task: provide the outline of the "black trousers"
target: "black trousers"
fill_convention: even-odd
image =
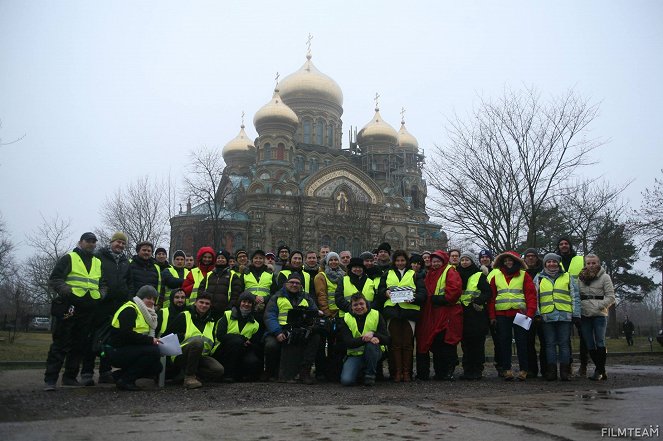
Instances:
[[[83,356],[91,351],[91,335],[93,315],[91,311],[81,311],[77,310],[73,316],[67,319],[56,318],[53,326],[52,335],[53,340],[48,353],[44,378],[45,383],[56,383],[63,365],[64,365],[64,377],[75,379],[78,375],[79,369]]]
[[[245,378],[252,381],[257,379],[262,370],[262,360],[260,353],[254,345],[245,346],[245,340],[242,336],[234,334],[226,334],[222,339],[220,347],[214,356],[224,367],[224,376],[238,380]]]
[[[435,373],[435,379],[440,379],[446,375],[453,374],[454,369],[458,364],[457,345],[448,344],[444,340],[446,334],[446,330],[437,334],[434,338],[431,347],[431,351],[433,354],[433,365]]]
[[[162,368],[161,357],[158,346],[154,345],[132,345],[116,348],[109,348],[107,356],[110,361],[111,365],[121,369],[121,374],[120,379],[128,383],[133,383],[140,378],[153,378],[160,374]]]
[[[533,320],[530,328],[527,333],[528,367],[529,372],[535,376],[545,372],[545,367],[547,364],[545,349],[545,338],[543,330],[543,322],[539,320]],[[538,336],[540,347],[538,357],[535,344]]]
[[[462,362],[464,374],[480,374],[484,371],[485,355],[485,342],[489,329],[489,323],[486,311],[476,311],[472,305],[464,306],[463,317],[463,335],[461,345],[463,353]]]

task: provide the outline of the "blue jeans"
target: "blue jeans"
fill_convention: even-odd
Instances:
[[[356,381],[362,369],[364,370],[364,375],[367,377],[375,377],[376,367],[378,362],[382,357],[382,352],[379,345],[369,343],[364,344],[364,353],[361,355],[348,355],[344,361],[341,376],[341,384],[348,386],[353,385]]]
[[[553,321],[549,322],[543,322],[543,329],[545,341],[546,361],[550,364],[556,364],[559,362],[567,364],[571,356],[569,341],[572,324],[571,322],[561,321]],[[559,354],[556,353],[559,347]]]
[[[606,316],[590,316],[592,317],[581,316],[581,327],[582,337],[587,346],[588,350],[595,350],[598,348],[606,347],[605,339],[608,317]]]
[[[498,344],[499,344],[498,350],[500,354],[500,361],[504,370],[511,370],[512,365],[511,361],[512,355],[512,338],[516,338],[515,339],[520,371],[528,371],[527,332],[524,328],[517,325],[513,325],[514,317],[498,316],[496,318]]]

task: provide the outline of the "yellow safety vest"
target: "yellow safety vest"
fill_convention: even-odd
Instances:
[[[508,284],[505,277],[501,271],[495,275],[495,282],[497,293],[495,303],[495,310],[502,311],[516,309],[522,309],[526,308],[525,299],[523,288],[524,288],[525,271],[520,270],[518,275],[513,277]]]
[[[203,355],[209,355],[214,345],[214,335],[213,331],[215,325],[213,321],[208,321],[202,333],[200,331],[195,325],[192,320],[190,311],[184,311],[186,322],[186,330],[183,341],[180,346],[183,347],[190,343],[193,338],[202,337],[203,341]]]
[[[162,309],[166,309],[169,307],[170,303],[169,295],[164,295],[164,300],[163,304]],[[175,268],[171,266],[168,270],[172,276],[176,278],[180,278],[180,277]],[[190,271],[186,268],[184,268],[183,277],[185,279]],[[165,284],[164,286],[164,291],[165,289]]]
[[[205,281],[205,276],[203,275],[202,270],[198,267],[194,267],[191,271],[194,282],[190,297],[187,300],[187,305],[191,305],[196,301],[198,294],[200,285],[204,279]]]
[[[139,334],[148,335],[150,329],[148,324],[144,318],[140,310],[136,304],[132,301],[128,301],[121,306],[115,313],[113,317],[111,325],[118,330],[120,327],[119,316],[121,312],[125,309],[129,308],[133,308],[136,313],[136,318],[134,326],[133,331]]]
[[[542,314],[552,313],[554,309],[565,312],[573,313],[573,305],[570,293],[570,275],[566,272],[557,277],[553,285],[549,279],[545,277],[541,277],[539,285],[539,309]]]
[[[88,291],[92,299],[99,300],[101,297],[99,290],[99,283],[101,276],[101,261],[97,257],[93,256],[90,271],[88,272],[83,261],[78,253],[72,251],[68,253],[71,259],[71,269],[64,282],[71,287],[72,293],[78,297],[83,297]]]
[[[490,283],[495,276],[499,273],[502,272],[497,268],[493,269],[492,269],[487,276],[487,282]]]
[[[460,299],[461,303],[465,306],[467,306],[471,303],[474,298],[478,297],[481,293],[478,287],[478,285],[482,272],[479,271],[469,277],[467,283],[466,288],[463,292]]]
[[[402,278],[399,280],[394,270],[390,268],[386,279],[387,289],[390,290],[397,287],[408,287],[412,289],[412,291],[416,293],[415,277],[416,273],[410,269],[406,270]],[[412,303],[398,303],[399,306],[404,309],[420,310],[420,306]],[[384,304],[384,307],[396,306],[391,300],[391,299],[387,299]]]
[[[304,279],[304,284],[303,289],[306,293],[310,293],[310,274],[302,270],[298,273],[303,275]],[[287,278],[292,272],[292,270],[286,270],[288,269],[280,271],[279,276],[282,274]]]
[[[167,327],[169,316],[169,309],[165,308],[161,308],[162,314],[162,320],[161,327],[159,331],[159,336],[163,335]]]
[[[284,296],[280,296],[277,300],[278,314],[278,320],[280,325],[282,326],[287,324],[287,319],[288,313],[293,307],[291,303],[288,298]],[[308,308],[309,304],[306,299],[302,299],[297,307],[304,307]]]
[[[577,278],[584,266],[584,256],[574,256],[571,260],[568,271],[560,261],[560,267],[565,271],[572,277]]]
[[[352,334],[353,338],[358,338],[367,332],[373,332],[377,331],[379,320],[379,312],[376,310],[371,310],[367,313],[363,329],[359,330],[356,318],[351,314],[345,314],[344,321],[348,327]],[[361,345],[360,347],[347,349],[347,355],[352,356],[358,356],[363,355],[365,345]],[[382,344],[380,347],[384,353],[385,348]]]
[[[259,323],[255,320],[252,322],[246,322],[240,333],[239,326],[239,321],[232,318],[232,312],[233,311],[229,310],[224,312],[227,322],[227,334],[241,335],[248,339],[252,338],[259,330]],[[220,346],[221,342],[217,341],[214,346],[212,353],[213,354],[217,351]]]
[[[331,282],[326,273],[323,273],[326,280],[327,286],[327,290],[328,308],[333,311],[338,309],[338,308],[335,302],[335,292],[337,288],[337,284]]]
[[[356,287],[352,283],[349,276],[345,275],[343,279],[343,286],[344,290],[343,294],[346,301],[350,302],[350,299],[352,295],[358,292]],[[362,290],[362,293],[368,302],[373,302],[375,290],[373,280],[367,277],[366,281]],[[339,313],[339,317],[344,317],[346,313],[342,309]]]
[[[272,273],[265,271],[262,273],[259,280],[256,279],[253,273],[249,271],[244,274],[244,278],[245,290],[251,292],[254,296],[266,297],[270,295],[270,290],[272,282]]]
[[[437,295],[444,296],[446,292],[446,280],[448,271],[453,267],[456,268],[452,265],[447,265],[445,269],[440,277],[437,282],[436,286],[435,291],[432,295]]]

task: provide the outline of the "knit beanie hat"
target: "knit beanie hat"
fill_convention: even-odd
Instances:
[[[128,240],[128,238],[126,234],[122,232],[118,231],[113,234],[110,241],[111,242],[118,240],[123,240],[121,241],[127,242]]]
[[[165,253],[166,254],[167,254],[167,250],[165,248],[161,247],[160,247],[155,250],[155,255],[161,252]]]
[[[263,255],[261,256],[265,257],[265,252],[259,248],[252,253],[251,258],[252,259],[257,255]]]
[[[544,266],[546,262],[550,260],[554,260],[558,262],[558,264],[561,260],[561,256],[558,255],[554,253],[547,253],[544,257],[543,262]]]
[[[373,253],[369,251],[364,251],[366,252],[361,253],[359,257],[360,259],[365,260],[373,260],[374,258],[374,257]]]
[[[382,250],[386,251],[387,253],[391,254],[391,247],[389,243],[385,242],[383,242],[377,247],[378,252]]]
[[[339,260],[340,260],[338,253],[331,251],[326,255],[325,260],[325,264],[328,264],[329,260],[333,257],[334,257]]]
[[[464,257],[469,259],[475,266],[478,266],[477,261],[475,257],[472,253],[467,252],[463,252],[460,256],[460,259],[464,258]]]
[[[486,249],[482,249],[479,253],[479,258],[485,257],[489,257],[492,260],[494,258],[493,254],[490,250]]]
[[[230,258],[230,253],[226,250],[219,250],[216,254],[215,258],[216,257],[220,256],[218,255],[223,255],[227,262]]]
[[[144,285],[137,291],[136,296],[141,299],[141,300],[149,297],[155,299],[159,296],[155,288],[151,285]]]
[[[245,291],[239,296],[238,301],[239,304],[243,301],[249,301],[254,304],[255,304],[255,295],[254,295],[249,291]]]
[[[181,250],[176,250],[173,255],[173,259],[179,257],[181,257],[186,258],[186,254]]]
[[[235,254],[235,258],[238,259],[240,255],[244,255],[248,257],[248,255],[247,251],[243,249],[239,249]]]
[[[527,249],[526,249],[523,255],[523,257],[525,257],[529,254],[535,254],[538,258],[539,256],[538,251],[534,248],[529,248]]]

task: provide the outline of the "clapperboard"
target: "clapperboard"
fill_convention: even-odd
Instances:
[[[390,294],[392,303],[399,303],[408,302],[414,300],[414,293],[411,287],[394,287],[390,289]]]

